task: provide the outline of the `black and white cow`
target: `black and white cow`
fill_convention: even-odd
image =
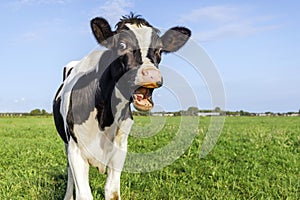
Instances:
[[[162,53],[175,52],[184,45],[191,35],[191,31],[184,27],[173,27],[160,37],[157,29],[152,26],[143,18],[131,14],[122,18],[116,25],[116,30],[112,31],[110,26],[106,20],[98,17],[91,20],[92,31],[98,43],[109,50],[103,51],[94,51],[79,62],[73,62],[65,68],[64,81],[57,92],[53,104],[53,110],[56,129],[65,143],[68,160],[68,184],[65,199],[73,199],[74,184],[76,192],[76,199],[93,199],[88,178],[90,165],[97,167],[101,173],[108,172],[105,187],[105,199],[120,199],[120,175],[125,160],[127,148],[127,140],[133,121],[130,106],[131,102],[137,110],[148,111],[153,107],[152,94],[153,90],[161,86],[163,81],[162,76],[158,68]]]

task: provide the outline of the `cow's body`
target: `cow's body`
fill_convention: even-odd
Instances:
[[[157,67],[160,61],[161,51],[172,52],[180,48],[186,41],[190,35],[189,29],[177,27],[181,35],[172,33],[166,34],[161,38],[157,36],[157,31],[142,18],[132,16],[123,19],[118,25],[118,29],[112,33],[107,22],[102,18],[96,18],[91,21],[92,30],[99,43],[110,49],[106,51],[94,51],[79,62],[73,62],[66,66],[64,72],[64,81],[54,98],[53,109],[56,128],[66,145],[68,161],[68,184],[65,199],[73,199],[74,184],[76,191],[76,199],[92,199],[88,178],[89,165],[97,167],[100,173],[104,173],[107,167],[107,178],[105,186],[105,199],[120,199],[120,177],[127,150],[127,140],[133,121],[130,106],[130,102],[139,110],[149,111],[153,106],[151,97],[153,89],[159,87],[162,83],[162,77]],[[178,41],[171,41],[181,36],[178,46]],[[169,39],[168,46],[165,39]]]

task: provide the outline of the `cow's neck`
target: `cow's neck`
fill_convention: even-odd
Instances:
[[[125,98],[117,86],[116,86],[114,90],[114,94],[112,95],[112,99],[116,102],[112,102],[112,110],[115,120],[115,122],[119,123],[127,119],[128,118],[132,118],[131,110],[130,108],[130,104],[129,100]]]
[[[103,131],[106,127],[110,127],[114,123],[119,124],[123,121],[129,118],[132,119],[132,116],[130,106],[129,98],[124,97],[124,88],[123,88],[116,83],[111,76],[110,66],[108,66],[104,72],[101,79],[100,78],[99,87],[96,96],[96,107],[98,112],[97,117],[101,128]],[[115,62],[112,64],[116,64]]]

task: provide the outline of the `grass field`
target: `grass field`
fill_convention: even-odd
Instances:
[[[200,118],[199,130],[190,148],[178,159],[171,165],[160,170],[147,173],[123,173],[121,179],[121,193],[123,199],[214,199],[300,199],[300,117],[227,117],[222,133],[216,147],[207,157],[199,160],[199,155],[203,138],[209,124],[210,118]],[[62,199],[64,195],[66,186],[66,161],[63,144],[55,130],[52,118],[48,117],[23,117],[19,118],[0,118],[0,200],[11,199]],[[129,137],[129,151],[141,152],[153,150],[167,144],[171,141],[180,121],[180,117],[165,118],[166,123],[158,134],[146,139],[135,137]],[[106,175],[99,175],[96,169],[91,168],[90,175],[90,181],[93,195],[95,199],[103,199],[103,189]],[[150,122],[148,117],[135,117],[135,125],[141,126]]]

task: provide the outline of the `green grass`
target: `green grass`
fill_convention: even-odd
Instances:
[[[178,160],[163,169],[147,173],[122,173],[121,182],[121,191],[122,199],[250,199],[300,199],[300,117],[227,117],[221,136],[216,146],[210,154],[202,159],[198,159],[204,134],[208,127],[210,118],[200,118],[199,129],[192,144]],[[20,118],[0,118],[0,199],[62,199],[64,195],[66,186],[66,161],[63,143],[56,132],[52,118],[42,117],[22,117]],[[180,117],[164,118],[165,122],[156,127],[149,126],[151,120],[147,117],[135,117],[135,127],[129,140],[129,152],[147,152],[156,150],[163,147],[173,140],[180,123]],[[93,195],[95,199],[103,199],[103,189],[105,181],[105,175],[98,174],[97,169],[91,168],[90,175],[90,181]]]

